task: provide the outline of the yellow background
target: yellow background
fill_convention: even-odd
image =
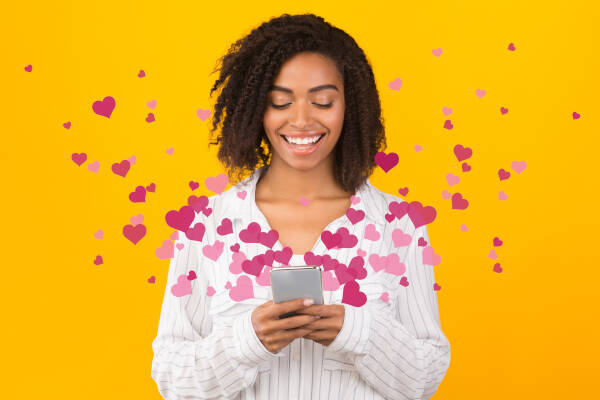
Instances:
[[[434,399],[535,399],[593,398],[599,369],[597,237],[599,89],[598,6],[592,1],[349,2],[304,1],[302,6],[285,7],[279,2],[208,2],[108,1],[96,2],[7,2],[0,17],[2,38],[1,155],[3,227],[1,237],[3,261],[1,398],[13,399],[161,399],[150,373],[152,353],[169,262],[153,253],[172,232],[164,220],[166,212],[184,205],[189,194],[214,195],[204,187],[204,179],[225,171],[216,159],[217,146],[208,147],[208,122],[198,119],[195,110],[214,106],[207,93],[217,75],[210,72],[231,43],[267,19],[285,13],[314,12],[355,37],[373,65],[387,129],[388,148],[400,155],[400,163],[387,174],[378,168],[370,181],[379,189],[399,196],[397,189],[409,186],[407,199],[436,207],[439,216],[428,227],[432,245],[443,260],[435,269],[442,329],[451,342],[451,365]],[[122,227],[141,212],[149,233],[135,246],[122,236]],[[463,174],[452,150],[456,143],[473,148],[472,171]],[[117,105],[110,119],[92,113],[92,102],[113,95]],[[468,210],[453,210],[440,193],[460,191],[470,202]],[[155,181],[156,193],[148,193],[146,203],[130,203],[128,192]],[[110,172],[110,165],[135,155],[137,159],[125,179]],[[492,272],[495,261],[487,258],[495,235],[505,242],[497,250],[503,273]],[[443,106],[451,107],[454,130],[443,129]],[[70,158],[72,153],[86,152],[89,160],[79,168]],[[517,175],[509,166],[515,160],[527,161],[526,171]],[[461,177],[461,183],[449,188],[445,178],[449,171]],[[387,83],[399,77],[404,81],[399,91],[388,90]],[[512,172],[508,181],[498,181],[500,167]],[[88,171],[87,164],[99,160],[99,174]],[[188,186],[190,179],[202,183],[193,193]],[[98,253],[105,259],[99,267],[92,262]],[[144,122],[149,111],[155,114],[156,122]],[[506,201],[497,200],[500,189],[509,195]],[[97,229],[104,229],[104,239],[93,238]],[[488,93],[481,99],[474,94],[479,87]],[[431,55],[434,48],[444,49],[440,58]],[[154,112],[145,104],[156,98]],[[145,280],[155,274],[154,286]],[[517,51],[506,50],[512,41]],[[61,125],[71,120],[70,131]],[[501,105],[510,111],[501,116]],[[459,231],[464,222],[470,231]],[[572,111],[582,114],[573,121]]]

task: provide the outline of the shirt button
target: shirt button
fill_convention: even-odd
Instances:
[[[293,360],[298,361],[300,360],[300,358],[299,354],[295,354],[292,356]]]

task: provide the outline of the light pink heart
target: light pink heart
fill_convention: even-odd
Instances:
[[[133,155],[127,160],[129,161],[131,165],[135,165],[136,161],[136,157],[137,156]]]
[[[451,194],[448,190],[444,189],[442,193],[442,198],[445,199],[450,199],[452,195]]]
[[[418,152],[422,151],[423,147],[417,144],[414,146],[414,150],[417,152]]]
[[[180,231],[175,231],[170,235],[170,239],[173,240],[177,240],[179,235],[178,232]]]
[[[507,194],[503,191],[500,191],[498,195],[498,199],[502,201],[507,200],[508,198]]]
[[[434,56],[439,57],[440,57],[442,53],[442,49],[440,48],[436,48],[438,49],[433,49],[432,52]]]
[[[385,272],[393,275],[400,276],[406,272],[406,265],[401,262],[398,253],[392,253],[387,256],[387,259],[385,265]]]
[[[358,255],[362,257],[365,257],[367,253],[365,253],[367,252],[361,249],[358,249],[357,252]]]
[[[238,191],[237,193],[237,197],[243,200],[244,199],[245,199],[247,194],[246,190],[241,190],[243,191]]]
[[[451,173],[448,173],[446,176],[447,183],[451,186],[458,184],[460,181],[460,177],[455,175]]]
[[[205,109],[199,108],[197,111],[197,116],[203,121],[204,121],[210,117],[211,113],[210,109]]]
[[[103,230],[98,230],[98,231],[94,233],[94,237],[98,239],[102,239],[104,236]]]
[[[184,247],[184,243],[178,243],[177,242],[176,247],[178,250],[182,250]]]
[[[525,170],[527,165],[525,161],[513,161],[512,160],[511,167],[515,172],[519,174]]]
[[[392,90],[400,90],[400,89],[402,85],[402,79],[398,78],[395,79],[395,80],[388,83],[388,88]]]
[[[98,162],[97,160],[92,163],[88,165],[88,170],[95,173],[98,173],[100,165],[99,160]]]
[[[166,151],[166,152],[168,155],[172,155],[174,150],[174,148],[170,147],[172,148],[168,148]]]
[[[352,195],[350,199],[351,199],[351,203],[354,205],[359,203],[361,200],[361,198],[357,196]]]
[[[183,274],[178,277],[177,284],[174,284],[171,288],[171,293],[177,297],[181,297],[192,293],[192,288],[191,281],[187,279],[187,274]]]
[[[158,258],[163,259],[168,259],[173,257],[174,255],[174,245],[172,241],[168,240],[164,240],[161,246],[155,250],[155,253]]]
[[[300,204],[303,206],[308,206],[310,202],[310,200],[302,196],[301,196],[299,200]]]
[[[488,258],[493,259],[497,259],[498,257],[497,253],[496,253],[495,249],[494,249],[490,250],[490,251],[488,255]]]
[[[412,240],[412,236],[408,234],[406,234],[400,229],[398,228],[393,230],[392,235],[392,239],[394,243],[394,247],[401,247],[409,245]]]
[[[373,224],[368,224],[365,229],[365,231],[364,238],[369,240],[376,241],[380,239],[381,235],[376,229],[375,225]]]
[[[387,292],[383,292],[380,297],[381,300],[387,303],[388,301],[389,303],[389,293]]]
[[[464,224],[462,224],[460,228],[461,232],[466,232],[468,231],[468,227]]]
[[[334,270],[327,270],[329,271],[324,271],[322,274],[322,282],[323,290],[331,291],[335,291],[341,286],[336,276],[334,276],[333,271]]]
[[[214,177],[210,176],[205,180],[205,186],[210,190],[218,194],[221,194],[229,182],[228,176],[224,172]]]
[[[148,107],[152,109],[154,109],[156,107],[157,101],[155,100],[151,100],[146,103],[147,107]]]
[[[480,98],[482,98],[486,93],[486,91],[482,89],[477,89],[476,91],[476,95]]]
[[[447,116],[451,115],[453,111],[452,109],[447,107],[443,107],[442,111],[445,116]]]
[[[224,248],[224,242],[218,240],[217,239],[213,245],[208,245],[208,244],[203,247],[202,252],[204,255],[214,261],[218,261],[217,260],[223,252]]]
[[[253,287],[251,279],[246,275],[242,275],[237,278],[237,286],[232,286],[229,291],[229,295],[232,300],[239,302],[250,298],[254,298]]]
[[[207,293],[206,291],[207,296],[212,297],[216,292],[216,290],[211,286],[207,286]]]
[[[423,257],[423,264],[435,266],[441,263],[441,257],[440,255],[435,253],[434,249],[430,246],[426,246],[428,247],[423,248],[422,259]]]
[[[130,221],[133,226],[137,225],[143,222],[144,221],[144,217],[143,214],[137,214],[139,215],[130,218]]]

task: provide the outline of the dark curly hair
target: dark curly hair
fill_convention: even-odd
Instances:
[[[263,128],[263,118],[267,103],[268,91],[283,64],[296,53],[307,52],[318,53],[333,60],[343,79],[345,99],[345,113],[342,131],[335,149],[334,178],[345,191],[355,193],[371,174],[376,166],[375,154],[387,147],[379,97],[372,69],[364,53],[352,37],[342,30],[332,26],[322,18],[313,14],[292,15],[284,14],[264,23],[231,46],[227,54],[221,57],[217,62],[222,61],[222,67],[214,69],[212,73],[221,71],[210,92],[210,96],[220,85],[224,85],[216,103],[211,134],[215,131],[224,114],[222,132],[215,142],[210,142],[209,146],[221,143],[217,157],[228,169],[236,172],[235,183],[239,182],[247,172],[252,173],[256,168],[264,165],[268,170],[272,147]]]

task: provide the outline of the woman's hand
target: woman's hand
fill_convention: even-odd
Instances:
[[[298,310],[297,313],[307,315],[320,316],[321,318],[307,324],[302,327],[314,331],[307,334],[302,337],[310,339],[324,346],[328,346],[337,336],[343,325],[345,314],[345,306],[340,304],[333,304],[331,305],[314,305]]]

